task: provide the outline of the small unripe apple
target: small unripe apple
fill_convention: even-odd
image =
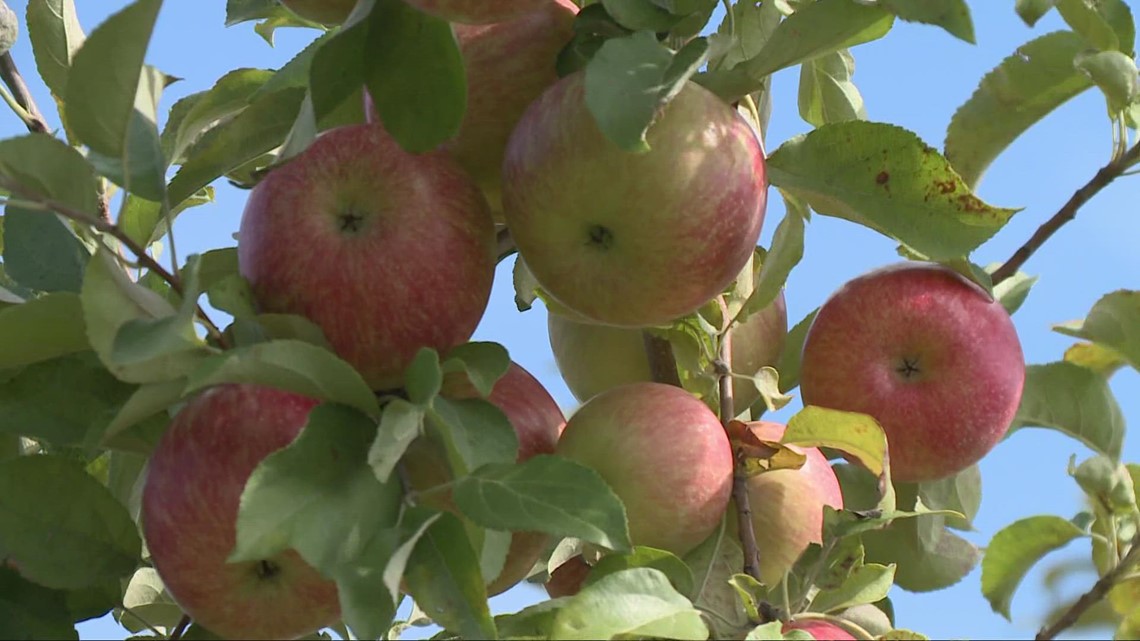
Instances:
[[[347,18],[356,4],[356,0],[280,0],[282,4],[302,18],[327,25],[337,25],[343,23]]]

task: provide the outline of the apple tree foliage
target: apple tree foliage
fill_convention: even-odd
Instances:
[[[743,570],[742,544],[727,523],[685,558],[631,544],[623,504],[594,471],[555,455],[514,463],[518,444],[495,413],[459,410],[439,393],[444,372],[464,372],[484,397],[510,364],[503,346],[476,342],[445,358],[425,349],[406,372],[404,390],[377,396],[304,317],[258,313],[232,247],[178,258],[171,224],[182,211],[211,203],[218,179],[247,187],[332,127],[363,121],[362,92],[367,87],[389,132],[410,152],[428,151],[456,134],[464,112],[466,78],[450,25],[397,0],[360,0],[344,25],[330,28],[301,19],[274,0],[227,0],[227,25],[248,24],[269,43],[278,27],[312,28],[313,43],[280,69],[238,68],[160,113],[163,88],[175,80],[145,61],[162,0],[135,0],[97,26],[83,23],[73,0],[28,0],[26,16],[4,13],[0,44],[5,51],[18,33],[32,41],[34,69],[55,100],[60,128],[52,131],[18,82],[7,53],[4,99],[31,133],[0,141],[0,187],[4,200],[0,302],[0,574],[0,637],[76,639],[75,623],[109,613],[138,635],[215,638],[187,621],[153,569],[139,532],[140,490],[149,454],[181,405],[199,391],[223,383],[256,383],[319,398],[324,404],[293,444],[264,460],[245,489],[232,559],[254,559],[290,547],[339,586],[343,621],[337,634],[392,639],[408,626],[436,622],[448,638],[803,638],[804,632],[781,632],[781,619],[826,620],[859,638],[912,639],[922,635],[869,624],[853,614],[870,605],[894,620],[888,590],[933,591],[955,583],[981,563],[983,593],[997,613],[1007,617],[1019,582],[1040,558],[1078,538],[1091,538],[1099,581],[1041,637],[1050,638],[1094,606],[1123,639],[1140,637],[1140,465],[1120,460],[1126,424],[1107,382],[1122,367],[1140,368],[1140,291],[1107,292],[1082,319],[1052,328],[1075,340],[1061,361],[1031,365],[1014,426],[1057,429],[1098,453],[1068,470],[1089,501],[1082,513],[1024,518],[995,533],[984,552],[961,537],[979,507],[981,478],[976,467],[935,483],[891,483],[884,433],[871,417],[808,407],[791,419],[781,443],[824,448],[835,456],[847,509],[826,509],[822,544],[810,546],[779,585],[764,585]],[[589,109],[606,136],[629,153],[643,153],[654,116],[688,81],[699,83],[733,105],[762,133],[772,109],[796,109],[814,130],[770,148],[768,178],[787,205],[770,247],[757,250],[753,282],[727,290],[724,300],[654,332],[674,343],[683,384],[715,405],[716,379],[708,373],[725,330],[773,301],[803,253],[811,212],[865,226],[898,241],[900,255],[946,264],[984,287],[1014,313],[1036,280],[1017,269],[1040,243],[1095,192],[1139,163],[1140,83],[1134,58],[1135,22],[1123,0],[1018,0],[1014,8],[1029,26],[1057,10],[1069,28],[1036,36],[998,63],[951,119],[941,151],[900,126],[867,120],[851,70],[858,45],[888,36],[896,20],[916,21],[970,43],[975,34],[964,0],[586,0],[557,66],[561,75],[584,69]],[[1013,264],[980,266],[969,258],[1017,212],[983,202],[972,192],[990,162],[1034,123],[1074,96],[1102,91],[1114,134],[1113,156]],[[582,553],[599,560],[581,591],[512,613],[492,615],[483,578],[498,576],[509,540],[504,531],[543,531],[554,542],[529,579],[541,583],[561,562]],[[400,457],[422,433],[446,445],[456,513],[425,508],[399,480]],[[795,389],[808,316],[790,330],[782,361],[752,376],[762,396],[750,417],[784,406]],[[800,464],[777,444],[734,440],[748,475]],[[797,104],[773,104],[767,89],[773,72],[799,67]],[[520,311],[542,294],[520,260],[514,274]],[[402,509],[361,519],[376,500],[403,492]],[[397,607],[409,597],[418,605],[411,620],[396,621]],[[708,23],[720,3],[728,10],[720,25]]]

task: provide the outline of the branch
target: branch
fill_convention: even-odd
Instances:
[[[21,114],[17,112],[29,130],[34,133],[47,133],[49,129],[16,65],[15,61],[9,51],[0,56],[0,78],[10,90],[16,102],[25,113]]]
[[[1059,211],[1040,227],[1026,243],[1021,247],[999,268],[992,275],[992,283],[996,285],[1015,274],[1042,245],[1067,222],[1073,220],[1078,210],[1104,188],[1127,171],[1131,166],[1140,161],[1140,145],[1139,143],[1100,169],[1091,180],[1075,192]]]
[[[658,336],[647,330],[643,330],[642,334],[644,346],[653,380],[657,382],[675,386],[682,387],[672,346],[669,340]]]
[[[182,638],[182,637],[191,623],[191,618],[187,615],[184,614],[176,625],[168,638],[171,641],[177,641]]]
[[[1077,622],[1082,615],[1090,608],[1103,599],[1121,578],[1140,564],[1140,535],[1136,535],[1132,542],[1130,550],[1120,563],[1098,580],[1090,590],[1079,598],[1055,623],[1042,629],[1035,637],[1036,641],[1044,641],[1053,639],[1060,633]]]

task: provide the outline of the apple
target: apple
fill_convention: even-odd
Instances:
[[[753,129],[733,108],[699,85],[688,81],[673,100],[663,107],[646,135],[650,151],[635,153],[622,149],[603,134],[586,105],[583,70],[564,77],[530,105],[508,140],[502,176],[504,217],[519,250],[540,286],[557,302],[596,322],[623,327],[660,326],[697,309],[722,291],[739,274],[755,249],[765,214],[767,187],[763,149]]]
[[[579,592],[592,568],[580,554],[564,562],[553,571],[544,586],[551,599],[566,596],[573,596]]]
[[[887,437],[892,477],[895,481],[914,482],[934,480],[956,474],[983,458],[1006,433],[1019,406],[1025,377],[1024,357],[1015,327],[1003,306],[975,284],[946,267],[930,263],[902,262],[878,269],[847,282],[824,303],[809,330],[803,348],[801,383],[803,403],[871,415],[880,423]]]
[[[424,12],[451,22],[480,25],[506,21],[554,2],[554,0],[404,0],[408,4]]]
[[[569,419],[555,452],[597,471],[625,504],[632,543],[662,549],[682,557],[711,535],[719,525],[730,499],[734,461],[730,444],[718,417],[702,402],[682,388],[651,382],[641,382],[614,388],[591,398]]]
[[[623,328],[579,321],[551,311],[548,315],[548,330],[550,343],[558,369],[570,390],[579,401],[585,401],[603,391],[628,383],[653,380],[641,330]],[[730,330],[733,371],[743,374],[753,374],[765,366],[775,366],[781,355],[787,331],[787,311],[782,291],[771,305],[755,313]],[[738,411],[750,406],[760,397],[755,385],[750,380],[738,379],[733,382],[734,403]]]
[[[337,354],[354,366],[374,389],[383,390],[401,387],[403,371],[422,346],[443,352],[467,341],[481,319],[489,299],[496,260],[495,233],[487,202],[466,173],[445,153],[408,154],[378,125],[361,124],[333,129],[320,136],[309,148],[265,177],[251,192],[240,224],[238,250],[240,272],[248,280],[261,312],[299,314],[319,325]]]
[[[149,462],[142,495],[142,531],[155,568],[175,601],[195,622],[227,639],[295,639],[337,622],[340,617],[337,587],[292,550],[256,562],[226,563],[236,543],[236,523],[241,495],[253,470],[267,456],[291,443],[306,423],[310,410],[319,403],[314,399],[265,387],[246,385],[222,385],[199,394],[181,409],[159,442]]]
[[[788,447],[805,455],[806,461],[801,468],[766,471],[748,479],[747,486],[753,525],[759,553],[761,581],[770,586],[777,585],[811,543],[822,543],[823,509],[825,505],[841,510],[844,504],[839,482],[826,457],[816,448],[805,448],[792,445]],[[785,431],[785,425],[764,421],[757,421],[748,423],[748,429],[759,438],[768,441],[780,441]]]
[[[842,628],[830,622],[822,620],[809,619],[798,621],[792,621],[782,625],[782,632],[786,633],[792,630],[801,630],[806,632],[818,641],[855,641],[855,637]]]
[[[516,363],[512,363],[506,374],[496,382],[488,401],[502,410],[514,428],[519,440],[518,462],[523,462],[536,455],[553,453],[566,420],[559,406],[538,380]],[[543,553],[549,541],[549,536],[536,532],[514,532],[507,559],[497,578],[488,584],[488,594],[492,596],[505,591],[525,578]],[[424,490],[444,484],[451,480],[445,455],[433,441],[419,438],[410,446],[404,460],[408,478],[413,489]],[[478,394],[465,377],[448,376],[445,380],[441,395],[453,398],[474,398]],[[439,509],[455,510],[449,494],[425,496],[423,502]]]
[[[343,23],[356,5],[356,0],[280,0],[284,6],[302,18],[327,25],[335,25]]]

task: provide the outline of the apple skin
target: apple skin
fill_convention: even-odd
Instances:
[[[767,471],[748,479],[747,486],[752,518],[760,559],[761,580],[768,586],[776,586],[811,543],[822,543],[823,507],[827,505],[840,510],[844,505],[839,482],[826,457],[817,448],[789,447],[807,456],[802,468]],[[786,428],[783,424],[764,421],[748,422],[749,431],[765,441],[780,441]]]
[[[555,301],[596,322],[623,327],[661,326],[694,311],[721,292],[740,273],[755,249],[765,215],[767,187],[763,150],[753,130],[739,114],[715,95],[690,81],[658,115],[646,138],[652,150],[636,154],[621,149],[601,132],[585,103],[584,71],[565,76],[530,105],[509,139],[502,174],[504,217],[519,250],[539,284]]]
[[[559,370],[569,389],[579,401],[585,401],[606,390],[628,383],[653,380],[641,330],[623,328],[578,321],[550,311],[548,317],[549,341]],[[771,305],[755,313],[731,330],[733,370],[739,373],[754,373],[765,366],[775,366],[781,356],[788,328],[785,298],[782,291]],[[759,392],[751,381],[738,379],[733,382],[733,391],[736,407],[742,410],[759,399]]]
[[[731,494],[733,459],[730,443],[719,420],[703,402],[681,388],[657,383],[634,383],[606,391],[586,401],[568,421],[555,453],[594,469],[625,503],[632,544],[660,548],[681,557],[706,539],[719,526]]]
[[[538,9],[547,4],[551,4],[554,0],[404,0],[408,4],[423,12],[455,23],[481,25],[506,21]]]
[[[783,633],[796,629],[805,631],[818,641],[855,641],[855,637],[845,630],[829,622],[821,620],[804,620],[802,621],[795,621],[786,623],[782,628]]]
[[[592,568],[580,554],[568,560],[559,566],[553,571],[544,586],[551,599],[566,596],[573,596],[579,592]]]
[[[560,434],[566,423],[565,417],[555,401],[538,380],[516,363],[512,363],[506,374],[497,382],[487,400],[502,410],[514,428],[519,440],[518,462],[523,462],[537,455],[554,453]],[[549,541],[549,536],[538,532],[514,532],[507,559],[498,577],[486,586],[490,597],[505,591],[525,578],[543,553]],[[406,453],[405,466],[410,484],[415,490],[424,490],[449,482],[451,478],[444,453],[431,441],[421,438],[413,442]],[[476,398],[477,393],[464,376],[445,378],[441,395],[450,398]],[[441,497],[427,496],[422,502],[437,508],[456,511],[449,494]]]
[[[249,282],[261,312],[299,314],[322,328],[335,352],[354,366],[374,389],[385,390],[402,386],[404,370],[422,346],[443,352],[467,341],[480,321],[489,300],[496,258],[494,226],[485,199],[466,173],[442,151],[416,155],[405,152],[380,126],[363,124],[338,128],[322,134],[309,148],[262,180],[250,195],[240,224],[238,250],[240,272]]]
[[[280,0],[283,5],[302,18],[327,25],[337,25],[344,22],[356,4],[356,0]]]
[[[807,334],[802,357],[801,392],[805,404],[871,415],[881,424],[888,438],[892,480],[907,482],[929,481],[953,475],[982,459],[1006,433],[1019,407],[1025,376],[1024,357],[1016,330],[1006,310],[975,284],[947,268],[929,263],[905,262],[883,267],[849,281],[824,303]]]
[[[340,618],[337,587],[291,550],[260,562],[226,563],[236,541],[236,523],[241,495],[251,473],[264,458],[291,443],[307,422],[308,415],[318,400],[265,387],[246,385],[225,385],[209,389],[189,401],[176,416],[149,461],[142,497],[142,530],[155,567],[175,601],[197,623],[228,639],[292,639],[336,623]],[[273,569],[271,576],[261,576],[267,566]]]

